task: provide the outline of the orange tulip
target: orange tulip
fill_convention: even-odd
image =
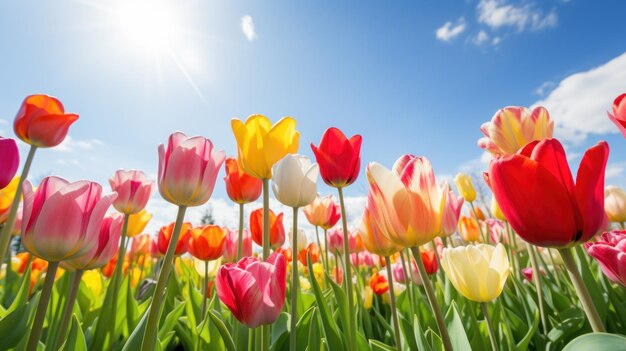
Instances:
[[[243,172],[243,171],[239,166],[237,159],[232,157],[230,157],[225,160],[225,167],[226,175],[224,178],[226,185],[226,190],[229,197],[233,202],[240,204],[244,204],[255,201],[260,196],[262,189],[262,181]]]
[[[269,210],[270,220],[270,245],[272,249],[276,249],[282,246],[285,241],[285,230],[283,224],[283,212],[279,213],[277,217],[271,209]],[[263,220],[263,209],[260,208],[253,211],[250,215],[250,231],[253,240],[257,245],[262,246]]]
[[[311,259],[311,263],[313,264],[319,261],[320,255],[320,248],[314,243],[309,243],[305,249],[301,250],[298,254],[298,260],[305,266],[309,265],[308,264],[307,259],[307,254],[310,254]]]
[[[106,277],[110,279],[112,275],[118,260],[118,256],[116,253],[111,259],[108,263],[101,268],[102,274]],[[126,275],[127,272],[130,267],[130,262],[126,257],[123,262],[122,267],[123,275]]]
[[[62,103],[56,98],[45,95],[32,95],[25,98],[19,110],[14,121],[14,130],[16,135],[23,141],[31,145],[38,147],[53,147],[59,145],[65,138],[69,128],[79,117],[77,114],[69,113],[65,113]]]
[[[133,237],[131,246],[130,255],[133,256],[142,256],[150,253],[151,240],[151,236],[147,234],[144,234]]]
[[[286,248],[280,247],[274,250],[274,251],[283,255],[285,258],[287,262],[292,262],[293,256],[291,248]]]
[[[176,222],[172,222],[170,225],[161,227],[158,234],[157,244],[157,248],[160,254],[164,255],[166,254],[169,243]],[[188,234],[188,230],[192,227],[190,223],[186,222],[182,224],[180,235],[178,241],[175,252],[175,255],[181,255],[187,251]]]
[[[375,294],[380,295],[381,295],[385,293],[389,290],[389,284],[386,278],[382,275],[378,273],[374,273],[370,279],[369,284]]]
[[[480,233],[478,225],[475,219],[470,217],[462,216],[459,220],[459,232],[461,236],[465,242],[474,242],[479,241],[480,237]]]
[[[225,245],[225,241],[227,234],[227,230],[215,225],[207,225],[201,227],[191,228],[187,231],[188,241],[188,249],[190,254],[196,258],[203,261],[209,261],[214,260],[222,256],[222,253]]]
[[[319,193],[315,200],[310,204],[302,208],[307,219],[312,225],[321,227],[323,229],[327,230],[333,227],[337,223],[340,218],[340,208],[333,200],[332,194],[320,198]]]

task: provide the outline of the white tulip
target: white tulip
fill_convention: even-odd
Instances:
[[[313,202],[317,194],[317,180],[319,172],[319,168],[317,164],[312,164],[311,160],[306,156],[293,154],[288,154],[272,166],[272,188],[276,199],[286,206],[297,208],[305,206]]]
[[[305,231],[301,229],[298,229],[297,234],[297,252],[299,252],[305,249],[307,249],[306,248],[308,244],[308,240]],[[289,231],[289,237],[293,239],[293,231],[291,228]]]

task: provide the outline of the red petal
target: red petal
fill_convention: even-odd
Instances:
[[[581,161],[578,171],[576,182],[576,188],[575,192],[578,205],[583,219],[582,236],[576,240],[584,242],[591,238],[601,228],[605,213],[604,208],[604,179],[605,169],[609,153],[609,147],[606,142],[602,141],[587,150]]]

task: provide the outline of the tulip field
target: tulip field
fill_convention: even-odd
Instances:
[[[361,135],[348,136],[333,126],[320,135],[300,135],[294,118],[286,117],[274,122],[261,114],[230,121],[238,155],[227,156],[207,138],[175,132],[158,148],[158,173],[153,180],[141,170],[117,170],[106,185],[87,180],[70,181],[53,174],[37,181],[29,177],[30,166],[67,137],[68,130],[81,119],[48,94],[26,96],[13,121],[14,136],[0,138],[0,350],[316,350],[569,350],[626,350],[626,191],[604,183],[609,150],[608,142],[600,141],[585,152],[578,166],[571,169],[564,146],[553,136],[554,122],[546,108],[504,107],[475,131],[484,133],[477,145],[493,157],[481,178],[459,173],[450,184],[439,179],[427,156],[410,149],[392,165],[361,159]],[[239,227],[229,228],[188,221],[188,209],[207,204],[215,188],[221,186],[238,209]],[[360,178],[367,183],[367,202],[356,227],[349,227],[344,191]],[[178,210],[156,234],[144,231],[152,217],[145,206],[159,196]],[[609,117],[626,137],[626,93],[607,105]],[[283,222],[284,213],[270,210],[270,197],[291,210],[291,223]],[[306,234],[298,220],[301,212],[315,231]],[[476,195],[479,184],[490,190],[490,202]],[[245,209],[257,200],[263,203],[244,218]],[[317,186],[323,182],[334,192],[320,194]],[[16,138],[29,146],[20,154]],[[309,142],[313,158],[302,155]]]

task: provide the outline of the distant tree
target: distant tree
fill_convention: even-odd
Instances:
[[[215,224],[215,219],[213,216],[213,212],[211,204],[212,203],[208,203],[207,206],[204,211],[200,221],[202,225],[207,225],[211,224],[211,225]]]

